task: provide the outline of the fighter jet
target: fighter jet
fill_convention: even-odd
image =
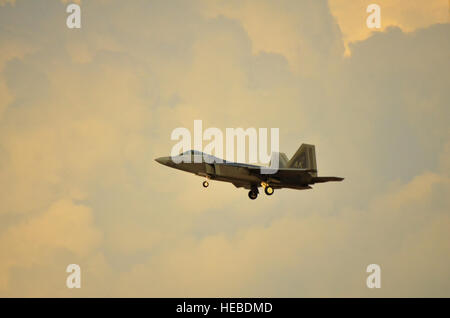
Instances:
[[[248,195],[250,199],[255,200],[259,193],[258,187],[262,187],[266,195],[272,195],[275,189],[287,188],[300,190],[311,189],[313,184],[334,181],[342,181],[344,178],[339,177],[317,176],[317,169],[315,151],[315,145],[302,144],[293,157],[289,160],[285,153],[273,153],[270,166],[275,156],[278,156],[278,167],[269,173],[261,166],[227,161],[196,150],[190,150],[182,153],[175,157],[162,157],[154,159],[159,163],[169,167],[192,173],[207,179],[203,182],[203,187],[207,188],[209,185],[209,180],[223,181],[232,183],[235,187],[249,189]]]

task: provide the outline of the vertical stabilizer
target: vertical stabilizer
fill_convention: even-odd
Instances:
[[[287,165],[288,168],[293,168],[308,169],[315,170],[312,176],[317,176],[317,168],[315,150],[315,146],[307,144],[302,144],[294,155],[289,161]]]

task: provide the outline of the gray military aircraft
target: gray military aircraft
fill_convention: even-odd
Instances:
[[[232,183],[235,187],[249,189],[248,195],[250,199],[255,200],[259,193],[258,187],[262,187],[266,195],[272,195],[275,189],[288,188],[301,190],[313,188],[309,185],[333,181],[341,181],[345,178],[337,177],[321,177],[317,176],[317,169],[315,151],[315,145],[302,144],[290,161],[284,153],[273,153],[272,157],[277,154],[278,158],[278,168],[270,173],[263,170],[265,167],[248,164],[227,161],[196,150],[190,150],[182,153],[175,157],[162,157],[155,159],[158,163],[177,169],[192,173],[207,178],[203,183],[203,187],[207,188],[209,185],[209,180],[223,181]]]

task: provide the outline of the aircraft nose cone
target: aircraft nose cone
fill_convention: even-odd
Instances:
[[[155,161],[161,164],[166,165],[169,163],[169,158],[167,157],[158,157],[160,158],[156,158]]]

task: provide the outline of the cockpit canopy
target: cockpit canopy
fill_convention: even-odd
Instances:
[[[180,154],[181,155],[203,155],[203,152],[196,150],[188,150],[190,151],[186,151]]]

